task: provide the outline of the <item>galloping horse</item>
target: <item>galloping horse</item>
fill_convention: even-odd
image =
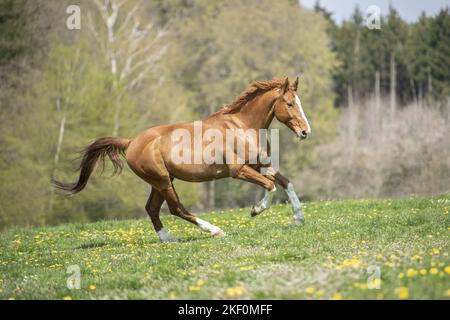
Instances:
[[[186,123],[156,125],[142,132],[132,139],[109,137],[100,138],[84,149],[78,181],[74,183],[53,182],[56,187],[74,194],[83,190],[98,161],[108,156],[112,162],[115,170],[121,170],[123,166],[119,155],[125,155],[128,164],[135,174],[151,185],[152,189],[145,208],[161,241],[175,241],[179,239],[171,235],[164,229],[159,216],[161,206],[165,200],[171,213],[194,224],[215,237],[225,236],[224,232],[218,227],[196,217],[187,211],[181,203],[173,185],[173,178],[194,182],[208,181],[228,177],[236,178],[257,184],[265,189],[265,195],[252,209],[251,215],[255,216],[269,207],[276,183],[286,191],[293,208],[295,223],[303,223],[304,217],[300,202],[293,188],[292,183],[279,172],[274,170],[270,163],[265,165],[261,161],[250,163],[247,152],[243,162],[230,162],[222,161],[211,163],[203,160],[193,163],[181,163],[174,161],[172,151],[174,142],[173,133],[180,130],[195,135],[195,123]],[[274,117],[288,127],[301,139],[305,139],[311,131],[310,127],[297,94],[298,78],[292,84],[287,77],[251,83],[249,87],[230,104],[223,106],[220,110],[200,122],[202,131],[213,129],[225,135],[225,130],[248,129],[258,130],[268,129]],[[238,155],[237,147],[225,149],[218,157],[230,159],[226,153],[232,153],[233,159]],[[252,140],[245,141],[250,149],[259,148],[259,144]],[[199,142],[194,138],[189,144],[194,149]],[[206,144],[202,139],[200,146]]]

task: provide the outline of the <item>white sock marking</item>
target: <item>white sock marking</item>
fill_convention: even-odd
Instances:
[[[265,192],[264,196],[253,208],[255,213],[260,213],[270,207],[271,202],[273,195],[276,190],[275,184],[273,188],[273,189],[269,191],[265,190]]]
[[[204,220],[197,218],[196,219],[197,225],[204,231],[211,232],[209,233],[214,234],[220,231],[222,230],[219,227],[215,226],[208,222]]]
[[[288,182],[288,188],[286,189],[285,190],[293,207],[294,215],[294,219],[299,220],[304,220],[304,216],[302,210],[301,204],[295,191],[292,183]]]
[[[177,240],[177,238],[172,236],[163,228],[161,228],[157,233],[159,237],[162,242],[166,241],[170,241]]]

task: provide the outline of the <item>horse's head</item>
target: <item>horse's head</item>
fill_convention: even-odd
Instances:
[[[280,94],[274,104],[274,113],[277,120],[283,123],[295,133],[300,139],[305,139],[311,131],[311,129],[302,107],[301,102],[297,93],[299,79],[297,77],[296,81],[291,85],[287,77],[280,90]]]

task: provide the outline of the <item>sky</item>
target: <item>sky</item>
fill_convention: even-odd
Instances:
[[[348,19],[357,3],[363,12],[370,5],[376,5],[380,7],[382,16],[383,15],[387,14],[390,2],[398,12],[402,18],[409,22],[416,21],[420,15],[422,11],[425,11],[427,15],[435,15],[442,8],[448,6],[450,9],[450,0],[320,0],[320,4],[326,8],[329,11],[333,12],[333,17],[338,24],[344,19]],[[317,0],[298,0],[302,5],[308,8],[313,8]]]

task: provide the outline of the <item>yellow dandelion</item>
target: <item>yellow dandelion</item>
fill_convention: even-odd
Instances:
[[[200,279],[201,280],[197,280],[196,284],[197,286],[201,286],[206,282],[204,280]]]
[[[89,290],[93,291],[96,290],[96,286],[94,285],[89,285]]]
[[[418,275],[418,271],[414,269],[410,268],[407,271],[406,276],[409,277],[414,277]]]
[[[450,274],[450,266],[446,266],[444,269],[445,273]]]
[[[405,275],[402,271],[401,273],[399,273],[398,277],[399,279],[403,279]]]
[[[334,294],[331,298],[331,300],[342,300],[343,298],[343,296],[339,293],[338,292]]]
[[[433,267],[434,268],[431,268],[429,272],[430,272],[430,275],[436,275],[440,272],[439,271],[437,268]]]
[[[450,289],[447,289],[445,293],[446,296],[449,297],[450,297]]]
[[[381,279],[373,279],[370,283],[371,288],[379,288],[381,285]]]
[[[225,293],[228,297],[232,298],[243,294],[246,292],[246,289],[242,287],[232,287],[234,288],[230,288],[226,289]]]
[[[65,296],[64,295],[63,300],[72,300],[72,297],[70,296]]]
[[[433,248],[432,251],[433,254],[439,254],[440,252],[441,251],[437,248]]]
[[[189,286],[189,291],[193,292],[198,291],[200,291],[201,288],[198,286]]]
[[[427,270],[425,269],[421,269],[420,272],[420,274],[424,276],[427,275]]]
[[[305,290],[305,292],[309,294],[313,294],[315,291],[316,290],[312,287],[307,287]]]
[[[398,298],[404,300],[409,298],[409,289],[406,287],[400,287],[395,289],[395,293],[398,295]]]

